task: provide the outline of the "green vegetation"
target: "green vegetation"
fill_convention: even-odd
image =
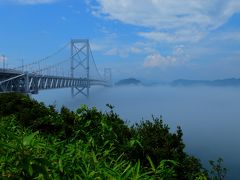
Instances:
[[[184,152],[184,144],[182,138],[183,134],[180,126],[175,133],[171,133],[169,127],[163,123],[162,118],[154,118],[150,121],[143,121],[131,127],[126,125],[113,110],[112,106],[108,104],[109,112],[102,113],[95,108],[90,109],[84,105],[75,112],[73,112],[64,107],[58,113],[53,106],[47,107],[43,104],[31,99],[27,96],[19,94],[0,94],[0,179],[112,179],[172,179],[190,179],[203,180],[210,179],[209,173],[203,168],[200,162],[197,158],[190,156]],[[213,167],[212,172],[216,179],[225,177],[226,169],[221,167],[222,159],[216,163],[211,161]]]

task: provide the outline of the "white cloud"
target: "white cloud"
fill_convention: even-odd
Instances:
[[[67,21],[67,18],[64,16],[62,16],[61,19],[63,21]]]
[[[144,62],[143,65],[144,67],[149,68],[159,67],[164,68],[166,67],[180,65],[185,63],[189,58],[187,54],[186,54],[184,50],[184,46],[182,45],[175,47],[173,51],[172,55],[164,56],[157,52],[151,54],[146,57]]]
[[[130,44],[126,44],[122,45],[120,41],[119,43],[115,38],[111,39],[106,38],[102,44],[103,40],[99,41],[96,40],[96,41],[91,42],[91,49],[94,51],[100,51],[105,55],[110,56],[114,56],[127,57],[131,55],[140,55],[138,54],[144,55],[156,52],[156,49],[152,48],[154,47],[153,43],[139,42],[132,43]]]
[[[180,43],[185,42],[197,42],[202,39],[205,35],[206,34],[202,32],[197,30],[178,30],[178,31],[170,33],[171,32],[160,32],[156,31],[148,32],[139,32],[139,35],[152,40],[160,42]]]
[[[105,49],[106,49],[105,44],[102,43],[90,42],[90,46],[92,51],[101,51]]]
[[[131,54],[140,54],[142,52],[141,49],[140,49],[137,47],[120,47],[116,48],[117,47],[113,48],[109,50],[108,49],[105,53],[105,55],[112,56],[116,55],[119,56],[123,57],[127,57]]]
[[[175,57],[167,56],[165,57],[160,54],[152,54],[148,56],[147,56],[144,62],[144,67],[163,67],[176,64],[176,59]]]
[[[232,42],[238,42],[239,44],[240,38],[240,32],[236,31],[230,31],[232,32],[227,31],[229,32],[223,32],[217,33],[211,36],[210,40],[216,42],[222,41],[227,42],[232,41],[230,42],[234,41]]]
[[[152,29],[148,32],[139,32],[139,35],[144,36],[144,37],[161,41],[174,42],[183,42],[185,41],[196,42],[203,38],[206,34],[222,25],[235,13],[240,11],[240,0],[176,0],[101,0],[97,0],[99,6],[94,5],[93,14],[111,19],[118,20],[125,23],[150,28]]]
[[[0,55],[0,62],[6,61],[8,58],[6,56],[2,55]]]
[[[114,55],[119,55],[120,52],[119,51],[117,48],[113,48],[105,52],[105,55],[113,56]]]

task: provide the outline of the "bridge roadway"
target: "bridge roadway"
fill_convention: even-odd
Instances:
[[[39,74],[25,72],[17,70],[11,69],[1,69],[0,67],[0,93],[9,92],[17,92],[28,93],[37,94],[39,90],[53,89],[64,88],[76,88],[80,91],[81,91],[86,88],[89,88],[94,85],[109,86],[109,83],[103,80],[90,79],[84,78],[75,78],[60,76],[43,75]]]

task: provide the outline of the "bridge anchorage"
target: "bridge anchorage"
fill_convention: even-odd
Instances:
[[[81,93],[82,94],[87,97],[89,97],[90,91],[90,87],[95,85],[106,86],[111,86],[111,69],[107,68],[104,69],[104,78],[101,76],[95,63],[88,39],[73,39],[70,43],[70,47],[71,53],[69,57],[62,61],[58,62],[54,64],[46,64],[46,62],[52,62],[48,60],[57,55],[65,49],[69,47],[69,43],[62,48],[50,55],[32,63],[14,68],[0,68],[0,93],[15,92],[37,94],[41,90],[53,89],[66,88],[71,88],[71,93],[73,97]]]

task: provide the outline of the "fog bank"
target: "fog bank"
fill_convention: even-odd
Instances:
[[[239,109],[240,95],[240,88],[232,88],[228,87],[224,88],[214,87],[172,87],[164,86],[148,87],[137,86],[133,87],[92,88],[90,97],[88,100],[84,97],[80,95],[74,98],[70,97],[70,89],[40,91],[40,95],[33,95],[34,98],[47,104],[56,104],[58,108],[64,105],[73,110],[77,109],[82,104],[86,104],[91,107],[94,106],[103,111],[107,110],[105,105],[109,103],[115,106],[114,110],[119,114],[121,118],[127,121],[131,124],[138,122],[143,119],[151,119],[151,116],[158,116],[162,115],[164,122],[168,124],[173,132],[179,124],[183,130],[186,149],[189,153],[198,157],[206,164],[209,159],[215,160],[219,157],[224,158],[224,163],[229,170],[228,175],[228,179],[239,179],[240,175],[237,170],[240,168],[240,158],[238,154],[240,151],[240,113]]]

